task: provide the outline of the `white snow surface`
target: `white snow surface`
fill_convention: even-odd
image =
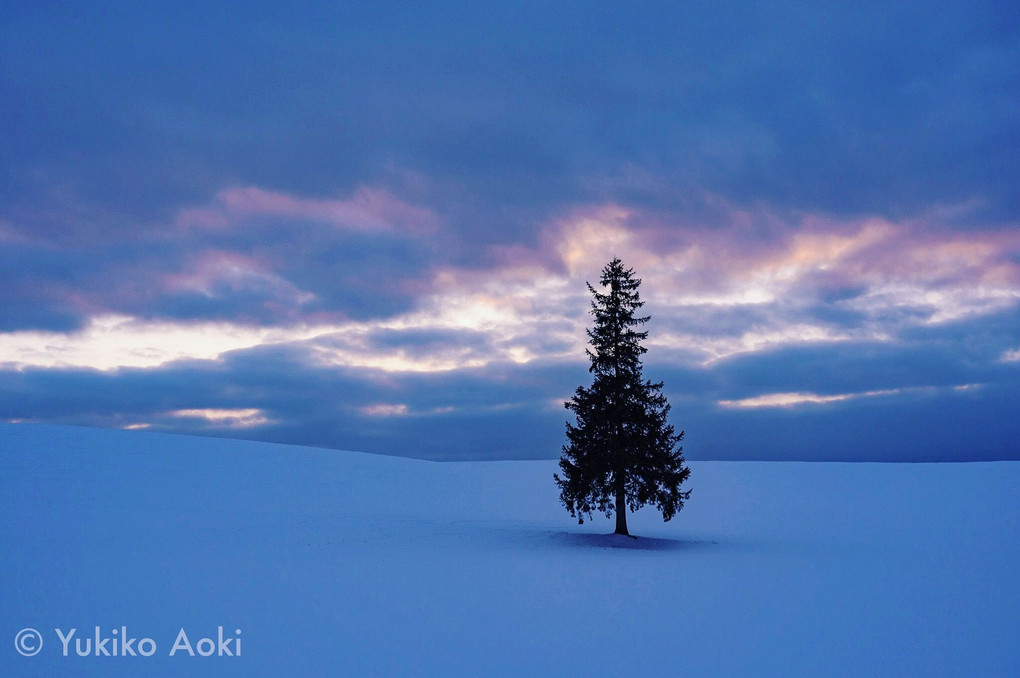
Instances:
[[[554,461],[445,463],[231,440],[55,426],[5,425],[0,427],[0,676],[1020,676],[1020,462],[949,464],[691,462],[693,497],[670,524],[647,508],[629,519],[637,540],[611,536],[612,522],[602,517],[580,527],[558,504]],[[93,638],[97,625],[105,638],[124,626],[129,638],[151,637],[158,648],[153,657],[95,657],[63,656],[55,628]],[[216,635],[220,625],[229,639],[241,629],[241,657],[168,655],[182,627],[192,642]],[[23,627],[40,631],[44,645],[33,658],[19,655],[14,642]]]

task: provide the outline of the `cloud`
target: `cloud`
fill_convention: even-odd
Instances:
[[[233,352],[219,361],[177,362],[154,368],[105,373],[84,370],[28,368],[19,372],[4,371],[0,386],[0,418],[107,426],[142,426],[155,430],[238,437],[440,459],[514,458],[551,458],[559,453],[567,413],[561,404],[576,386],[590,380],[585,365],[560,363],[508,364],[434,372],[385,372],[369,368],[319,369],[310,353],[293,346],[268,346]],[[921,388],[904,388],[885,394],[789,407],[725,408],[715,403],[733,389],[728,374],[696,367],[684,369],[650,362],[645,368],[649,377],[666,380],[674,422],[688,433],[685,447],[691,459],[817,459],[954,460],[1006,458],[1014,451],[1018,425],[1012,416],[1020,378],[1015,371],[979,388]],[[881,364],[854,367],[863,382],[878,382],[887,377]],[[829,365],[848,367],[845,356],[831,355]],[[820,396],[860,393],[847,390],[815,392]],[[765,371],[782,367],[773,363],[760,366]],[[745,392],[730,399],[755,397]],[[797,364],[793,354],[786,365]]]
[[[302,330],[247,327],[222,323],[179,323],[162,321],[148,322],[126,316],[109,315],[94,317],[86,328],[72,333],[25,331],[0,334],[0,363],[19,369],[27,367],[81,367],[102,370],[114,370],[127,367],[155,367],[181,359],[214,359],[229,351],[303,337]]]
[[[783,216],[764,210],[753,212],[733,208],[729,228],[702,229],[697,227],[664,225],[652,215],[616,208],[581,214],[561,223],[557,243],[564,267],[576,278],[582,269],[590,280],[606,252],[619,255],[636,268],[646,283],[643,292],[662,329],[649,340],[665,349],[699,354],[708,361],[789,344],[840,341],[894,341],[897,335],[911,327],[936,325],[992,315],[1015,307],[1020,300],[1020,271],[1016,259],[1020,242],[1013,229],[961,232],[935,230],[925,219],[894,222],[880,219],[838,220],[818,215],[794,215],[783,225]],[[743,234],[759,225],[777,236],[763,241]]]
[[[651,316],[648,365],[666,375],[697,427],[713,432],[714,455],[738,455],[739,433],[777,437],[805,456],[812,435],[845,429],[834,411],[888,433],[887,453],[896,455],[894,411],[942,431],[931,417],[966,403],[970,425],[980,429],[978,402],[997,414],[1015,377],[1020,279],[1018,117],[1016,14],[999,3],[898,4],[894,7],[752,5],[705,7],[656,2],[599,12],[567,3],[528,9],[514,2],[481,6],[315,3],[300,13],[261,7],[237,14],[212,1],[199,12],[133,4],[109,15],[24,5],[8,12],[0,29],[0,119],[0,356],[7,416],[269,438],[440,457],[543,454],[562,434],[562,413],[548,408],[584,379],[589,282],[613,254],[637,269]],[[173,411],[252,411],[267,419],[233,429],[229,419],[172,416]],[[779,397],[831,399],[799,407],[719,407]]]
[[[378,403],[359,408],[360,413],[373,417],[382,417],[403,416],[408,413],[408,408],[406,404],[398,403],[399,404]]]
[[[905,389],[886,389],[854,393],[845,393],[826,395],[804,392],[767,393],[757,396],[735,400],[720,400],[717,404],[722,407],[729,408],[785,408],[803,405],[816,405],[834,403],[860,398],[871,398],[879,396],[891,396],[903,393]],[[965,391],[980,388],[981,384],[964,384],[951,387],[957,391]],[[928,387],[920,390],[930,391],[933,387]]]
[[[1000,3],[943,3],[937,12],[916,1],[861,12],[851,5],[682,8],[659,2],[592,13],[572,4],[533,11],[513,2],[470,10],[449,5],[411,8],[386,2],[358,9],[314,3],[304,12],[285,14],[264,6],[239,15],[213,2],[201,13],[123,7],[116,19],[61,10],[9,12],[3,34],[7,163],[0,199],[23,206],[44,203],[58,193],[91,204],[118,205],[136,226],[187,202],[202,207],[225,186],[250,187],[295,196],[351,195],[360,183],[390,180],[394,165],[426,178],[443,213],[457,216],[458,231],[488,242],[513,240],[565,206],[606,201],[658,209],[683,207],[692,189],[726,195],[742,205],[766,203],[805,211],[898,218],[937,203],[982,199],[984,221],[1015,217],[1018,163],[1011,151],[1017,141],[1014,15]]]
[[[0,419],[124,427],[246,438],[443,459],[492,456],[538,458],[547,457],[563,427],[563,410],[543,404],[564,388],[563,369],[555,364],[524,368],[504,366],[489,370],[463,369],[438,373],[387,373],[368,368],[321,370],[309,353],[293,346],[268,346],[235,352],[218,361],[184,361],[146,369],[125,369],[116,373],[77,369],[33,368],[4,372],[0,381]],[[582,377],[583,369],[566,371],[571,382]],[[531,403],[537,393],[542,405]],[[493,431],[500,431],[499,440],[493,440]]]
[[[241,297],[251,295],[264,304],[300,308],[313,302],[316,298],[314,294],[302,290],[281,276],[267,269],[266,264],[247,256],[228,251],[205,250],[189,263],[187,270],[164,275],[160,281],[163,292],[172,295],[193,295],[207,300],[224,299],[236,305]]]
[[[186,409],[173,411],[168,414],[173,417],[202,420],[217,426],[225,426],[229,428],[248,428],[262,426],[271,422],[263,412],[256,408],[230,409],[215,409],[204,408],[200,409]],[[124,428],[132,428],[131,424]],[[142,425],[148,428],[152,425]]]
[[[576,209],[548,224],[535,251],[522,247],[494,250],[494,264],[484,268],[436,265],[420,270],[421,279],[407,295],[407,311],[360,318],[345,317],[329,300],[284,277],[301,268],[299,260],[283,263],[271,253],[245,254],[229,250],[199,250],[185,270],[172,274],[157,272],[148,286],[162,291],[152,307],[195,310],[194,318],[148,320],[128,315],[96,315],[77,333],[22,331],[0,335],[1,358],[15,365],[71,365],[108,369],[159,364],[183,358],[214,359],[232,350],[273,343],[305,343],[321,366],[373,367],[387,371],[440,371],[505,362],[522,364],[538,360],[576,360],[582,356],[588,299],[583,282],[596,280],[606,257],[620,254],[646,280],[642,291],[656,322],[648,345],[663,357],[705,366],[738,355],[794,346],[855,342],[896,343],[909,330],[986,317],[1015,308],[1020,300],[1019,238],[1009,230],[956,232],[927,229],[915,221],[895,222],[872,218],[855,222],[814,215],[794,215],[790,224],[769,210],[748,211],[732,207],[728,228],[664,223],[659,215],[611,205]],[[252,324],[245,309],[255,302],[284,322]],[[774,240],[743,236],[761,226],[778,234]]]
[[[176,223],[179,228],[196,227],[218,229],[234,227],[253,217],[275,217],[290,220],[302,220],[322,222],[341,229],[369,232],[384,231],[406,231],[418,233],[428,233],[435,230],[437,218],[430,210],[405,203],[384,190],[360,187],[350,199],[327,199],[305,198],[252,186],[224,189],[217,194],[214,202],[211,206],[184,208],[177,214]]]
[[[433,233],[437,223],[429,211],[397,200],[382,191],[362,187],[350,200],[311,199],[251,187],[224,190],[213,207],[205,208],[206,224],[215,214],[218,228],[180,228],[173,223],[148,223],[120,240],[78,242],[59,233],[15,241],[0,250],[0,300],[8,310],[0,321],[0,330],[64,330],[84,328],[94,316],[115,315],[190,322],[204,320],[267,325],[292,323],[310,315],[322,319],[385,315],[410,306],[443,240]],[[177,219],[198,223],[194,208],[182,208]],[[12,226],[20,233],[31,231],[24,219]]]

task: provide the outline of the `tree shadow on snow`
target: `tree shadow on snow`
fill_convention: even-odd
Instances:
[[[564,532],[552,534],[554,541],[570,546],[581,548],[593,548],[631,550],[636,551],[678,551],[715,545],[718,542],[680,540],[652,537],[628,536],[613,534],[569,533]]]

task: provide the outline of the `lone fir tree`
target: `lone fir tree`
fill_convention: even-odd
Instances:
[[[680,445],[684,432],[676,433],[666,419],[671,408],[661,391],[663,384],[644,379],[641,357],[647,350],[641,344],[648,332],[636,329],[649,320],[649,316],[637,317],[634,313],[644,305],[637,294],[641,280],[634,277],[634,269],[626,269],[619,258],[615,258],[602,270],[601,285],[608,290],[604,293],[587,284],[593,298],[591,311],[595,320],[593,328],[586,330],[591,344],[587,350],[593,382],[590,388],[578,387],[573,397],[564,406],[575,414],[576,425],[567,422],[567,439],[559,465],[562,473],[553,476],[560,489],[560,498],[569,513],[583,523],[595,510],[609,517],[615,512],[617,534],[628,535],[626,512],[628,506],[633,512],[647,504],[655,505],[667,522],[682,509],[691,492],[680,488],[690,475]]]

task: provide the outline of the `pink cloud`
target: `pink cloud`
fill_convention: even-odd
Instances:
[[[347,200],[333,199],[305,198],[252,186],[230,188],[220,191],[211,205],[187,208],[180,211],[177,218],[177,226],[217,229],[230,227],[246,218],[257,216],[268,216],[315,221],[329,224],[340,229],[369,232],[401,231],[420,234],[433,232],[438,222],[435,214],[430,210],[412,205],[403,201],[384,190],[361,187]]]
[[[586,268],[617,253],[647,275],[669,278],[669,288],[678,291],[710,293],[726,288],[764,286],[789,292],[849,287],[872,287],[893,284],[908,284],[928,289],[973,288],[996,289],[1007,295],[1020,289],[1020,229],[987,228],[963,231],[946,228],[938,220],[945,217],[946,209],[912,219],[896,221],[877,218],[840,219],[818,214],[777,213],[762,205],[751,209],[730,207],[728,217],[717,213],[711,226],[689,222],[676,223],[663,216],[613,205],[576,211],[553,225],[551,237],[566,264]]]
[[[261,291],[273,298],[299,306],[312,300],[314,296],[297,288],[290,282],[274,273],[265,265],[256,259],[234,252],[214,250],[203,252],[194,259],[185,271],[166,275],[161,279],[164,289],[172,291],[191,291],[213,296],[220,290],[235,292],[246,290]]]
[[[787,344],[858,340],[893,341],[905,327],[952,322],[996,313],[1020,304],[1020,230],[989,229],[954,230],[936,221],[944,215],[935,212],[909,221],[876,218],[840,219],[820,214],[775,212],[766,207],[733,208],[728,216],[718,204],[711,226],[693,221],[673,222],[668,216],[614,203],[577,207],[548,223],[535,246],[514,245],[490,252],[493,264],[484,268],[438,270],[432,285],[445,298],[456,295],[464,307],[458,317],[477,318],[501,327],[500,332],[541,353],[539,337],[557,336],[557,346],[570,346],[569,335],[585,321],[588,301],[583,281],[596,282],[601,268],[613,256],[620,256],[646,283],[642,293],[658,323],[656,341],[666,348],[682,348],[690,354],[712,359]],[[818,313],[821,306],[851,312],[843,314]],[[569,319],[573,322],[550,323],[543,319]]]

